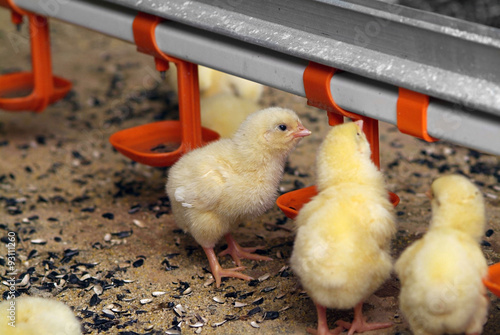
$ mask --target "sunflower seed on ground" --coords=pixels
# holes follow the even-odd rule
[[[268,279],[270,276],[270,275],[271,274],[267,273],[263,275],[258,278],[258,281],[261,282]]]
[[[144,305],[152,302],[152,299],[146,298],[148,299],[142,299],[141,298],[140,303]]]
[[[54,283],[55,287],[59,289],[63,287],[66,282],[66,280],[62,279],[60,279],[58,283]]]
[[[278,287],[276,286],[272,286],[270,287],[266,287],[261,290],[261,292],[266,293],[268,293],[275,290]]]
[[[148,331],[153,329],[154,327],[154,325],[146,325],[144,328],[144,330]]]
[[[280,312],[280,313],[287,310],[291,308],[291,307],[292,306],[288,305],[284,307],[279,310],[278,312]]]
[[[94,292],[98,295],[101,295],[103,292],[103,287],[100,285],[95,285],[93,288]]]
[[[209,323],[208,322],[208,319],[198,314],[196,316],[199,321],[204,323],[205,324]]]
[[[242,294],[238,297],[240,297],[240,299],[245,299],[250,296],[251,296],[256,292],[254,291],[248,291],[250,292],[246,292]]]
[[[250,304],[256,305],[259,305],[263,303],[264,299],[263,297],[260,297],[256,299]]]
[[[118,265],[120,269],[125,269],[130,267],[131,266],[129,262],[123,262]]]
[[[170,328],[165,331],[165,334],[172,335],[181,335],[181,331],[177,330],[179,329],[174,328]]]
[[[195,328],[203,327],[204,325],[204,323],[202,322],[197,322],[193,324],[189,324],[190,327]]]
[[[283,293],[279,295],[274,298],[274,300],[279,300],[286,296],[287,293]]]
[[[30,284],[30,275],[28,274],[26,274],[23,278],[19,284],[16,285],[19,287],[24,287]]]
[[[263,320],[273,320],[278,318],[279,316],[279,312],[277,311],[265,311],[263,315]]]
[[[112,240],[110,239],[112,238],[110,233],[106,233],[104,237],[104,241],[108,242]]]
[[[131,297],[129,298],[123,298],[122,301],[125,302],[130,302],[135,300],[137,298]]]
[[[180,317],[182,317],[185,312],[186,312],[182,305],[181,304],[177,304],[179,305],[176,305],[173,309],[176,314]]]
[[[238,308],[247,306],[249,304],[245,303],[244,303],[236,301],[235,303],[234,301],[234,307]]]
[[[218,303],[220,304],[224,304],[225,302],[225,300],[221,298],[217,297],[213,297],[213,300]]]
[[[34,239],[30,241],[32,244],[45,245],[47,242],[47,240],[43,239]]]
[[[192,289],[193,288],[189,287],[183,291],[182,294],[183,295],[190,295],[188,294],[192,293]]]
[[[281,273],[288,270],[289,268],[289,266],[285,265],[277,272],[280,273]]]
[[[88,274],[83,275],[80,279],[80,281],[85,281],[87,279],[93,278],[92,277],[91,275],[87,273]]]
[[[146,226],[142,221],[135,219],[133,221],[134,225],[138,226],[140,228],[146,228]]]
[[[154,291],[156,292],[152,292],[152,295],[155,297],[162,296],[162,295],[166,294],[166,292],[160,291]]]
[[[201,328],[197,328],[195,331],[196,334],[200,334],[201,333],[203,328],[199,327]]]
[[[104,307],[102,311],[104,315],[110,318],[115,318],[115,316],[114,312],[109,309],[105,308]]]
[[[251,320],[250,325],[255,328],[260,328],[260,327],[256,321],[252,321]]]
[[[262,311],[262,308],[260,307],[256,307],[252,309],[253,310],[248,311],[247,316],[251,316],[256,314]]]
[[[211,285],[215,282],[214,278],[212,278],[214,277],[210,278],[204,282],[203,286],[206,287],[210,286]]]
[[[218,327],[222,325],[228,321],[229,320],[223,320],[222,322],[214,323],[213,322],[212,327]]]

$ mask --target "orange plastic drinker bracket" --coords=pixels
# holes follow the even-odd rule
[[[135,161],[148,165],[161,167],[173,165],[183,154],[208,142],[218,139],[219,135],[215,132],[201,127],[200,104],[198,77],[198,68],[196,64],[172,57],[162,52],[157,45],[155,37],[155,29],[162,19],[152,15],[139,12],[133,23],[133,32],[137,50],[154,56],[157,70],[165,72],[168,68],[168,61],[173,62],[177,68],[179,111],[179,121],[166,121],[153,123],[120,131],[110,137],[111,144],[121,153]],[[167,152],[154,152],[153,148],[166,143],[168,148],[173,145],[178,146],[175,150]]]
[[[439,140],[432,137],[427,133],[427,110],[429,103],[429,96],[403,88],[399,87],[399,95],[397,103],[397,127],[401,132],[424,140],[428,142],[434,142]]]
[[[498,297],[500,297],[500,263],[496,263],[494,264],[489,266],[488,270],[488,274],[486,278],[483,279],[483,282],[488,289],[494,294]]]
[[[336,104],[331,94],[330,88],[330,84],[332,77],[337,70],[327,66],[312,62],[310,62],[303,74],[304,88],[309,105],[328,111],[329,123],[332,126],[343,123],[344,116],[354,120],[363,120],[363,130],[366,135],[371,147],[372,153],[371,159],[377,167],[380,168],[379,153],[379,143],[378,120],[348,112]],[[301,208],[313,197],[317,194],[317,190],[316,186],[311,186],[283,194],[277,199],[276,203],[286,216],[294,220]],[[389,192],[388,196],[393,206],[397,206],[400,200],[396,194]]]
[[[55,102],[63,98],[68,93],[72,86],[71,82],[59,77],[53,76],[52,72],[48,20],[44,17],[28,13],[31,50],[32,72],[19,72],[7,74],[0,76],[0,108],[9,111],[30,111],[41,112],[50,104]],[[30,91],[29,95],[22,95]]]
[[[24,10],[17,6],[13,0],[0,0],[0,6],[8,8],[11,10],[11,20],[14,24],[18,25],[22,23],[22,16],[28,14],[28,12]]]
[[[315,196],[318,194],[316,186],[310,186],[304,188],[285,193],[279,197],[276,202],[278,206],[288,218],[293,219],[297,216],[301,208]],[[400,200],[398,196],[392,192],[388,192],[388,196],[390,201],[395,208],[399,204]]]
[[[308,100],[307,104],[315,107],[326,110],[328,114],[329,122],[331,126],[343,123],[344,116],[353,120],[363,120],[363,130],[370,144],[372,154],[371,156],[372,160],[377,167],[380,167],[379,148],[379,141],[378,120],[356,114],[345,110],[336,104],[332,96],[330,88],[330,83],[333,76],[338,70],[334,68],[310,61],[303,74],[303,79],[306,96]]]

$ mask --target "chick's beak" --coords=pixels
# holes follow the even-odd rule
[[[292,136],[294,137],[292,138],[299,138],[303,137],[308,136],[311,134],[311,131],[306,128],[299,122],[298,125],[297,129],[294,132]]]

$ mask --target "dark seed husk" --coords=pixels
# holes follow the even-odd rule
[[[112,213],[108,213],[110,212],[102,214],[102,217],[110,220],[114,219],[114,214]]]
[[[279,318],[279,312],[277,311],[266,311],[264,314],[263,319],[266,320],[273,320]]]
[[[261,312],[262,310],[262,308],[260,307],[256,307],[252,309],[247,313],[247,316],[251,316]]]
[[[252,302],[253,305],[259,305],[263,303],[264,302],[264,298],[262,297],[261,297],[257,299]]]
[[[121,239],[121,238],[125,238],[131,236],[133,234],[133,230],[128,230],[130,231],[124,231],[116,233],[111,233],[112,236],[115,236]]]
[[[276,286],[271,286],[273,287],[267,287],[262,289],[261,292],[266,293],[273,291],[276,289]]]
[[[91,298],[89,304],[91,306],[95,306],[99,304],[102,300],[103,299],[100,299],[96,293],[94,293]]]
[[[134,268],[141,267],[144,263],[144,259],[140,258],[142,259],[139,259],[134,262],[132,263],[134,264],[132,264]]]

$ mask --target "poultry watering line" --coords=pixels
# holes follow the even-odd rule
[[[104,1],[75,0],[57,1],[9,0],[15,5],[24,10],[91,29],[134,44],[132,25],[138,12],[145,12],[165,19],[155,30],[156,43],[163,52],[174,57],[248,79],[301,96],[305,96],[303,74],[310,61],[343,70],[330,79],[330,92],[338,106],[355,114],[398,125],[398,113],[404,119],[397,107],[400,88],[418,92],[431,97],[421,117],[427,119],[427,126],[422,131],[430,136],[500,156],[500,57],[500,30],[399,6],[363,0],[346,2],[338,1],[201,1],[108,0]],[[5,6],[10,1],[2,0],[0,4]]]

